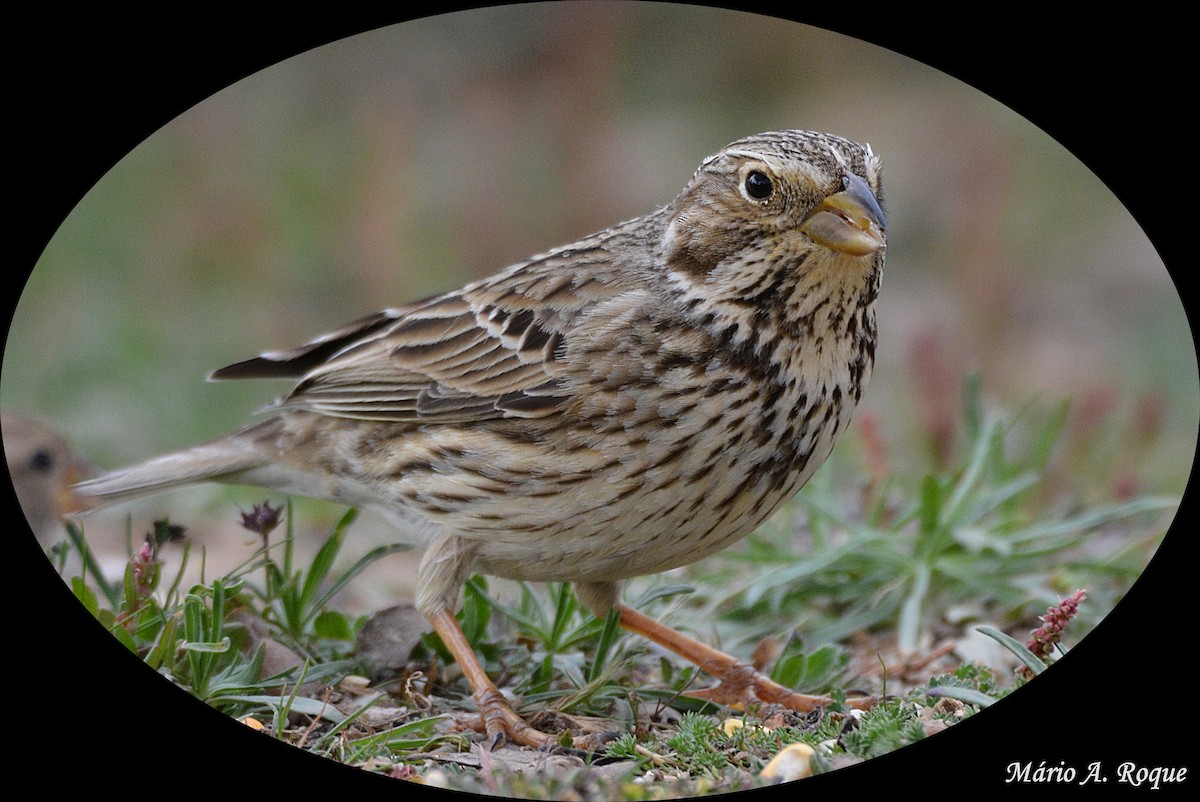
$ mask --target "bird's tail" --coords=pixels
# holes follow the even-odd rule
[[[239,474],[270,462],[267,453],[259,445],[256,438],[248,436],[248,429],[202,445],[156,457],[144,462],[110,472],[74,485],[73,490],[77,495],[94,502],[88,506],[94,508],[154,494],[172,488],[207,481],[236,482]]]

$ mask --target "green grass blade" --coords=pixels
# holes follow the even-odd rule
[[[984,426],[975,442],[969,460],[963,473],[955,484],[949,498],[942,507],[941,524],[948,528],[958,525],[962,520],[966,508],[971,502],[974,494],[977,490],[989,458],[1001,437],[1001,433],[998,421],[990,421]]]
[[[1179,501],[1175,499],[1159,497],[1149,497],[1126,502],[1098,507],[1076,516],[1055,522],[1037,523],[1009,534],[1007,539],[1017,542],[1077,534],[1115,521],[1144,513],[1163,512],[1178,507]]]
[[[561,648],[564,633],[577,607],[575,597],[568,583],[556,583],[552,593],[556,602],[554,615],[547,647],[553,649]]]
[[[1016,656],[1020,659],[1022,663],[1036,674],[1044,672],[1047,667],[1045,663],[1035,655],[1022,643],[991,626],[978,626],[976,630],[996,640],[1003,645]]]
[[[227,636],[218,641],[186,641],[179,647],[187,651],[210,654],[223,654],[229,651],[231,644],[231,639]]]
[[[341,722],[347,717],[330,703],[322,700],[305,697],[295,697],[275,695],[247,694],[232,694],[219,697],[222,702],[235,702],[254,705],[264,705],[282,713],[286,711],[325,719],[336,724]]]
[[[1054,411],[1038,433],[1034,436],[1028,458],[1033,471],[1040,474],[1045,471],[1053,451],[1054,446],[1059,440],[1070,411],[1070,403],[1066,399],[1057,404]]]
[[[97,617],[100,610],[99,602],[94,592],[87,585],[82,577],[76,576],[70,579],[69,585],[75,597],[93,617]]]
[[[477,644],[486,636],[487,628],[493,610],[507,616],[512,611],[503,607],[488,595],[486,587],[486,580],[479,576],[474,576],[465,583],[463,594],[463,602],[460,612],[460,627],[470,643]]]
[[[117,589],[108,581],[93,554],[88,547],[82,528],[69,521],[66,525],[66,533],[71,545],[80,555],[84,568],[81,574],[85,577],[90,576],[108,603],[114,610],[120,606],[120,595]]]
[[[319,588],[328,576],[344,541],[345,532],[344,521],[338,524],[322,545],[314,556],[306,574],[297,599],[297,603],[300,609],[306,611],[310,610]]]
[[[989,707],[998,700],[982,692],[973,689],[948,685],[931,688],[927,691],[927,695],[933,697],[947,697],[983,708]]]
[[[208,680],[213,662],[212,654],[202,649],[187,648],[189,644],[209,643],[206,621],[207,611],[201,598],[194,594],[187,594],[184,599],[184,640],[183,647],[187,654],[192,690],[200,699],[208,699]]]
[[[931,572],[929,565],[922,564],[917,566],[914,574],[912,588],[901,608],[898,630],[898,639],[902,652],[910,652],[915,651],[921,627],[921,613],[925,596],[928,591]]]
[[[284,577],[291,577],[293,573],[294,547],[294,525],[293,502],[289,496],[286,503],[287,510],[284,543],[284,549],[282,573]]]
[[[348,745],[357,748],[386,748],[398,751],[427,748],[443,737],[435,732],[436,726],[439,722],[446,720],[450,717],[442,715],[415,720],[385,731],[362,737],[348,740]]]
[[[182,553],[179,566],[175,574],[175,577],[166,592],[165,597],[169,604],[176,598],[183,581],[187,566],[190,558],[192,543],[188,538],[183,544]]]
[[[615,607],[607,615],[604,620],[604,624],[599,637],[592,662],[588,669],[586,677],[588,683],[595,682],[605,673],[611,651],[620,636],[619,612]]]
[[[695,593],[696,586],[687,584],[673,584],[669,585],[657,585],[652,587],[639,596],[634,606],[641,609],[660,599],[678,595],[687,595]]]
[[[942,499],[944,491],[938,478],[931,473],[922,478],[918,500],[918,537],[916,546],[918,554],[930,554],[935,552],[942,519]]]
[[[476,597],[478,602],[484,603],[493,611],[504,618],[535,635],[539,641],[544,642],[548,639],[549,634],[543,622],[510,606],[502,604],[487,592],[486,588],[474,576],[467,584],[467,589]],[[464,610],[467,604],[464,600]]]
[[[312,605],[314,613],[322,608],[348,584],[364,570],[376,561],[392,554],[411,550],[413,545],[405,543],[395,543],[378,547],[372,550],[358,560],[335,580],[329,587]]]

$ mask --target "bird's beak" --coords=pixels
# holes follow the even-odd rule
[[[886,218],[873,193],[865,181],[856,175],[851,174],[843,178],[843,190],[825,198],[802,222],[800,229],[815,241],[833,250],[852,256],[866,256],[886,247]]]
[[[72,516],[85,512],[98,506],[95,500],[78,494],[74,492],[73,485],[90,475],[95,473],[95,469],[90,462],[80,458],[73,461],[63,475],[61,484],[56,490],[56,500],[60,513],[65,516]]]

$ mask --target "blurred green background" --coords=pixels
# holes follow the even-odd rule
[[[647,3],[572,3],[480,9],[407,22],[320,47],[241,81],[173,120],[116,164],[67,218],[32,272],[15,313],[4,354],[0,408],[29,413],[59,428],[92,460],[108,468],[224,434],[287,388],[267,383],[205,383],[207,371],[265,350],[291,346],[367,313],[454,287],[533,254],[661,206],[682,188],[701,159],[737,137],[777,127],[815,128],[867,142],[882,156],[890,227],[877,370],[861,411],[889,443],[898,467],[956,414],[961,379],[978,372],[989,402],[1007,407],[1073,398],[1071,426],[1084,435],[1102,419],[1141,433],[1132,449],[1113,439],[1110,465],[1086,478],[1107,485],[1128,481],[1147,491],[1182,493],[1193,459],[1200,413],[1195,352],[1178,294],[1152,245],[1117,199],[1076,158],[1020,116],[952,77],[879,47],[798,23],[722,9]]]

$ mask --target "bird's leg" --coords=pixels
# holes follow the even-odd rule
[[[618,604],[619,620],[622,626],[655,642],[695,664],[720,682],[716,687],[687,694],[693,696],[709,699],[719,704],[732,706],[756,701],[778,704],[796,711],[805,712],[831,704],[833,700],[828,697],[799,694],[777,683],[760,673],[751,665],[693,639],[623,604]],[[878,701],[871,696],[846,700],[848,707],[862,709],[869,708]]]
[[[493,745],[497,745],[503,738],[513,743],[538,748],[553,746],[556,742],[552,736],[534,729],[517,714],[488,676],[477,658],[452,612],[446,607],[428,617],[464,674],[471,687],[478,706],[483,726]]]
[[[555,742],[552,737],[533,728],[517,714],[485,672],[453,613],[453,603],[472,567],[472,543],[449,533],[435,539],[426,550],[418,570],[416,607],[427,617],[463,672],[475,697],[484,729],[494,747],[502,738],[516,744],[538,748],[552,746]]]

